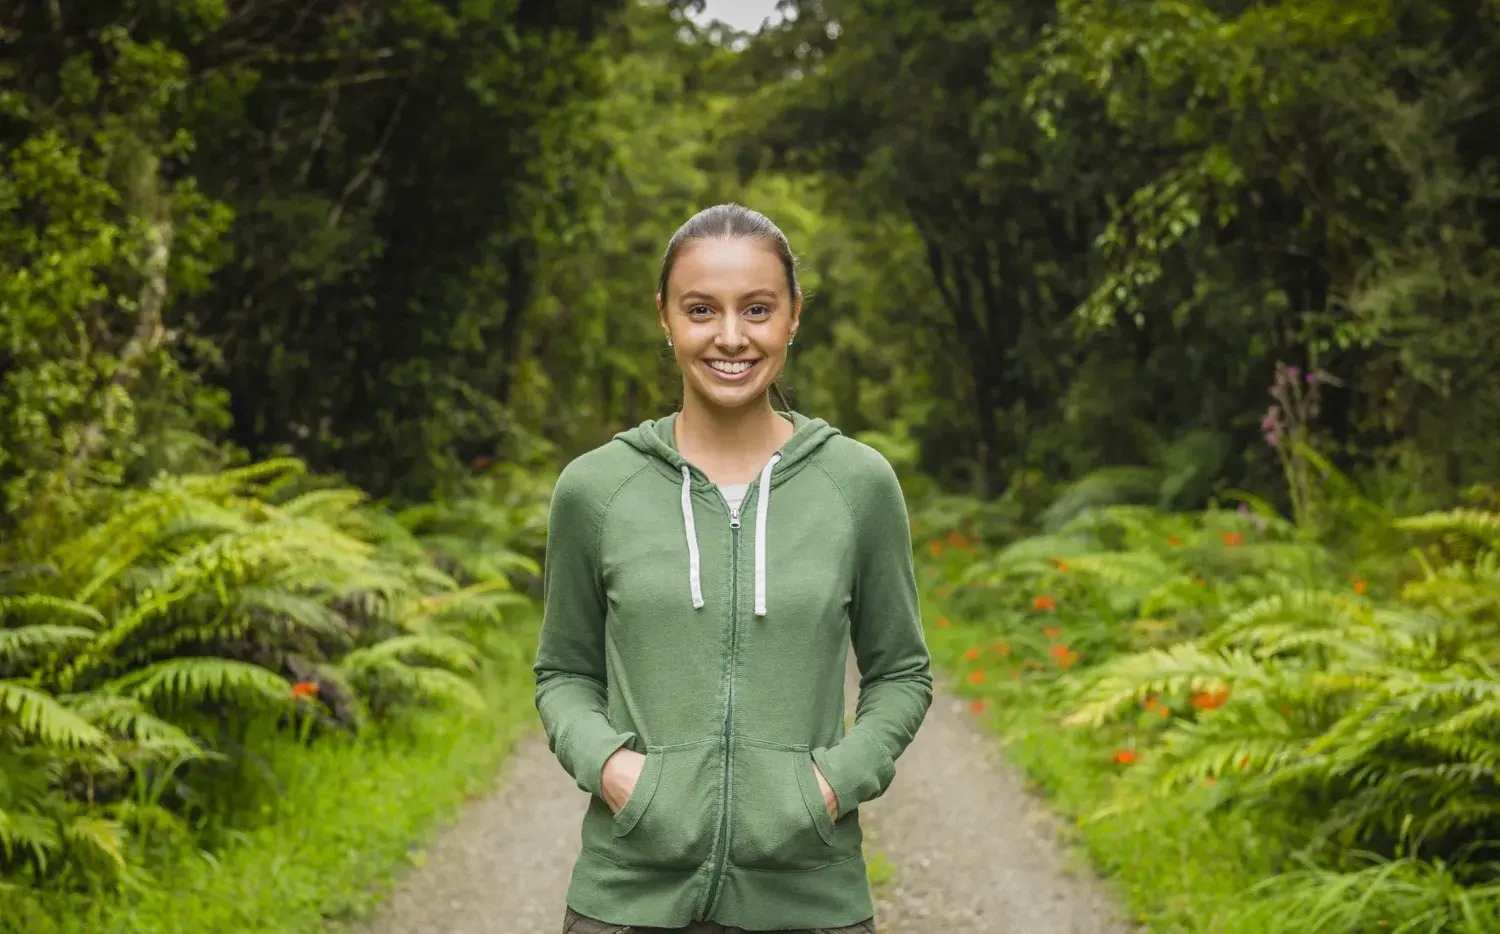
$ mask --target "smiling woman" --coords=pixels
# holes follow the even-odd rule
[[[696,214],[677,232],[666,249],[656,297],[660,323],[683,374],[682,410],[644,423],[571,462],[558,479],[549,520],[544,621],[535,669],[537,706],[552,750],[579,787],[591,793],[562,923],[566,934],[607,934],[637,928],[719,934],[728,930],[874,932],[874,908],[862,852],[859,806],[885,792],[931,701],[929,658],[921,632],[907,514],[896,473],[879,453],[820,420],[771,404],[772,389],[800,323],[802,297],[788,240],[768,218],[738,205],[718,205]],[[851,643],[861,672],[857,722],[844,725],[843,676]]]

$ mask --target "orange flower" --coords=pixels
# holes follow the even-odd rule
[[[977,699],[970,704],[969,708],[971,713],[978,715],[984,713],[988,707],[988,699]]]
[[[946,538],[948,545],[957,550],[967,550],[970,546],[969,541],[961,534],[957,530],[949,532]]]
[[[941,617],[937,619],[937,624],[939,628],[950,628],[950,621],[945,617]]]
[[[1249,758],[1247,754],[1240,759],[1239,764],[1239,768],[1243,770],[1249,767]]]
[[[1221,535],[1224,544],[1229,547],[1239,547],[1243,542],[1243,537],[1241,533],[1235,532],[1226,532]]]
[[[1146,711],[1154,711],[1157,707],[1158,703],[1156,699],[1152,698],[1146,702],[1145,707]]]
[[[943,549],[942,541],[934,540],[929,543],[929,553],[934,557],[941,556]]]
[[[1053,627],[1048,627],[1044,629],[1044,634],[1050,639],[1055,639],[1059,638],[1061,634],[1060,629]]]
[[[1049,596],[1039,595],[1033,599],[1032,606],[1039,611],[1044,611],[1055,610],[1057,606],[1056,601]]]
[[[937,592],[938,596],[944,598],[948,597],[950,593],[950,588],[945,585],[938,587]]]
[[[1051,562],[1059,572],[1068,572],[1068,566],[1064,561],[1059,558],[1054,556],[1049,559]]]
[[[1209,785],[1213,785],[1216,781],[1215,777],[1210,775],[1205,778],[1205,783]]]
[[[1173,535],[1168,537],[1168,541],[1169,545],[1175,546],[1180,544],[1180,540],[1177,536]]]
[[[1006,656],[1011,655],[1011,647],[1007,644],[998,642],[993,644],[993,648],[998,654]]]
[[[292,686],[292,695],[297,698],[313,696],[317,694],[319,690],[319,685],[314,682],[298,682]]]
[[[1210,710],[1218,708],[1226,702],[1229,691],[1225,688],[1214,692],[1200,692],[1194,695],[1191,700],[1194,707],[1200,710]]]
[[[1061,659],[1067,656],[1069,650],[1065,644],[1057,643],[1049,647],[1048,653],[1055,658]]]
[[[1117,751],[1113,754],[1112,759],[1115,763],[1125,765],[1134,764],[1138,759],[1138,755],[1132,750],[1122,749]]]
[[[1367,585],[1365,580],[1361,579],[1356,581],[1353,586],[1353,588],[1356,594],[1363,595],[1366,591]]]
[[[1158,708],[1158,713],[1163,719],[1171,717],[1171,708],[1164,705]]]
[[[971,661],[978,660],[981,654],[981,649],[977,647],[971,647],[965,652],[964,657],[967,660]]]
[[[985,679],[985,672],[981,669],[975,669],[968,673],[966,680],[971,683],[982,683]]]
[[[1077,661],[1079,657],[1077,652],[1073,651],[1067,651],[1058,661],[1059,667],[1065,670],[1071,667],[1072,664]]]

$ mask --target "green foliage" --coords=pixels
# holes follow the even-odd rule
[[[936,347],[925,464],[948,480],[998,492],[1028,467],[1070,478],[1113,465],[1149,463],[1164,440],[1199,429],[1220,434],[1221,480],[1251,489],[1268,487],[1279,466],[1256,428],[1280,373],[1320,373],[1321,411],[1294,432],[1363,471],[1399,469],[1440,498],[1495,471],[1491,400],[1500,389],[1492,366],[1496,239],[1492,205],[1500,178],[1484,135],[1494,125],[1496,19],[1473,4],[1328,0],[1299,4],[1068,0],[1024,5],[955,0],[907,5],[861,0],[805,0],[785,24],[757,38],[744,57],[749,86],[738,143],[742,164],[817,179],[840,214],[872,227],[898,217],[916,239],[892,255],[926,267],[935,295],[876,301],[862,326],[881,334],[888,318],[903,322],[902,350],[923,356]]]
[[[523,611],[530,601],[511,589],[510,572],[536,573],[533,551],[507,551],[505,535],[530,550],[524,531],[539,524],[546,503],[527,485],[505,497],[500,479],[489,483],[497,498],[487,507],[456,502],[396,515],[367,506],[364,493],[309,477],[297,461],[281,460],[207,474],[163,475],[145,487],[120,491],[101,499],[98,522],[44,550],[0,584],[0,756],[10,777],[0,783],[0,875],[50,884],[133,879],[161,828],[178,837],[190,825],[207,837],[233,825],[262,793],[247,742],[266,729],[294,734],[304,743],[343,731],[362,732],[427,707],[486,709],[475,681],[509,612]]]
[[[127,853],[148,839],[150,856],[135,884],[123,890],[68,891],[56,886],[0,888],[0,931],[17,934],[119,934],[187,930],[216,934],[259,931],[317,934],[368,915],[411,866],[421,864],[423,838],[467,801],[486,790],[522,728],[534,722],[527,658],[500,650],[534,644],[538,614],[526,610],[485,639],[487,661],[474,682],[486,701],[480,712],[451,705],[356,735],[329,734],[308,745],[288,730],[256,731],[243,738],[276,790],[255,813],[205,852],[202,839],[173,824],[173,816],[138,803],[115,809],[129,829]]]
[[[1135,826],[1136,845],[1160,851],[1154,826],[1135,815],[1168,814],[1188,824],[1226,826],[1263,855],[1255,874],[1227,866],[1201,890],[1135,889],[1137,903],[1166,930],[1260,931],[1274,918],[1307,917],[1317,931],[1414,930],[1484,931],[1500,919],[1494,843],[1500,823],[1494,772],[1500,765],[1500,557],[1497,514],[1483,505],[1389,520],[1370,509],[1331,474],[1317,494],[1326,535],[1250,508],[1170,514],[1145,505],[1092,505],[1050,532],[993,548],[969,548],[924,561],[923,574],[945,594],[938,638],[966,676],[959,688],[1005,708],[1019,704],[1041,729],[1071,727],[1078,738],[1072,765],[1042,753],[1033,766],[1048,775],[1073,766],[1095,775],[1093,789],[1070,805],[1099,840]]]

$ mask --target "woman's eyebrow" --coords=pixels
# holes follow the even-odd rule
[[[690,291],[681,292],[680,300],[716,300],[716,296],[698,291]],[[740,296],[741,300],[753,297],[766,296],[775,297],[776,293],[774,289],[762,288],[749,291]]]

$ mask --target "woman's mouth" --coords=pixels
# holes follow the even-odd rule
[[[711,360],[706,362],[706,366],[718,379],[731,382],[745,380],[758,363],[759,360],[739,361]]]

